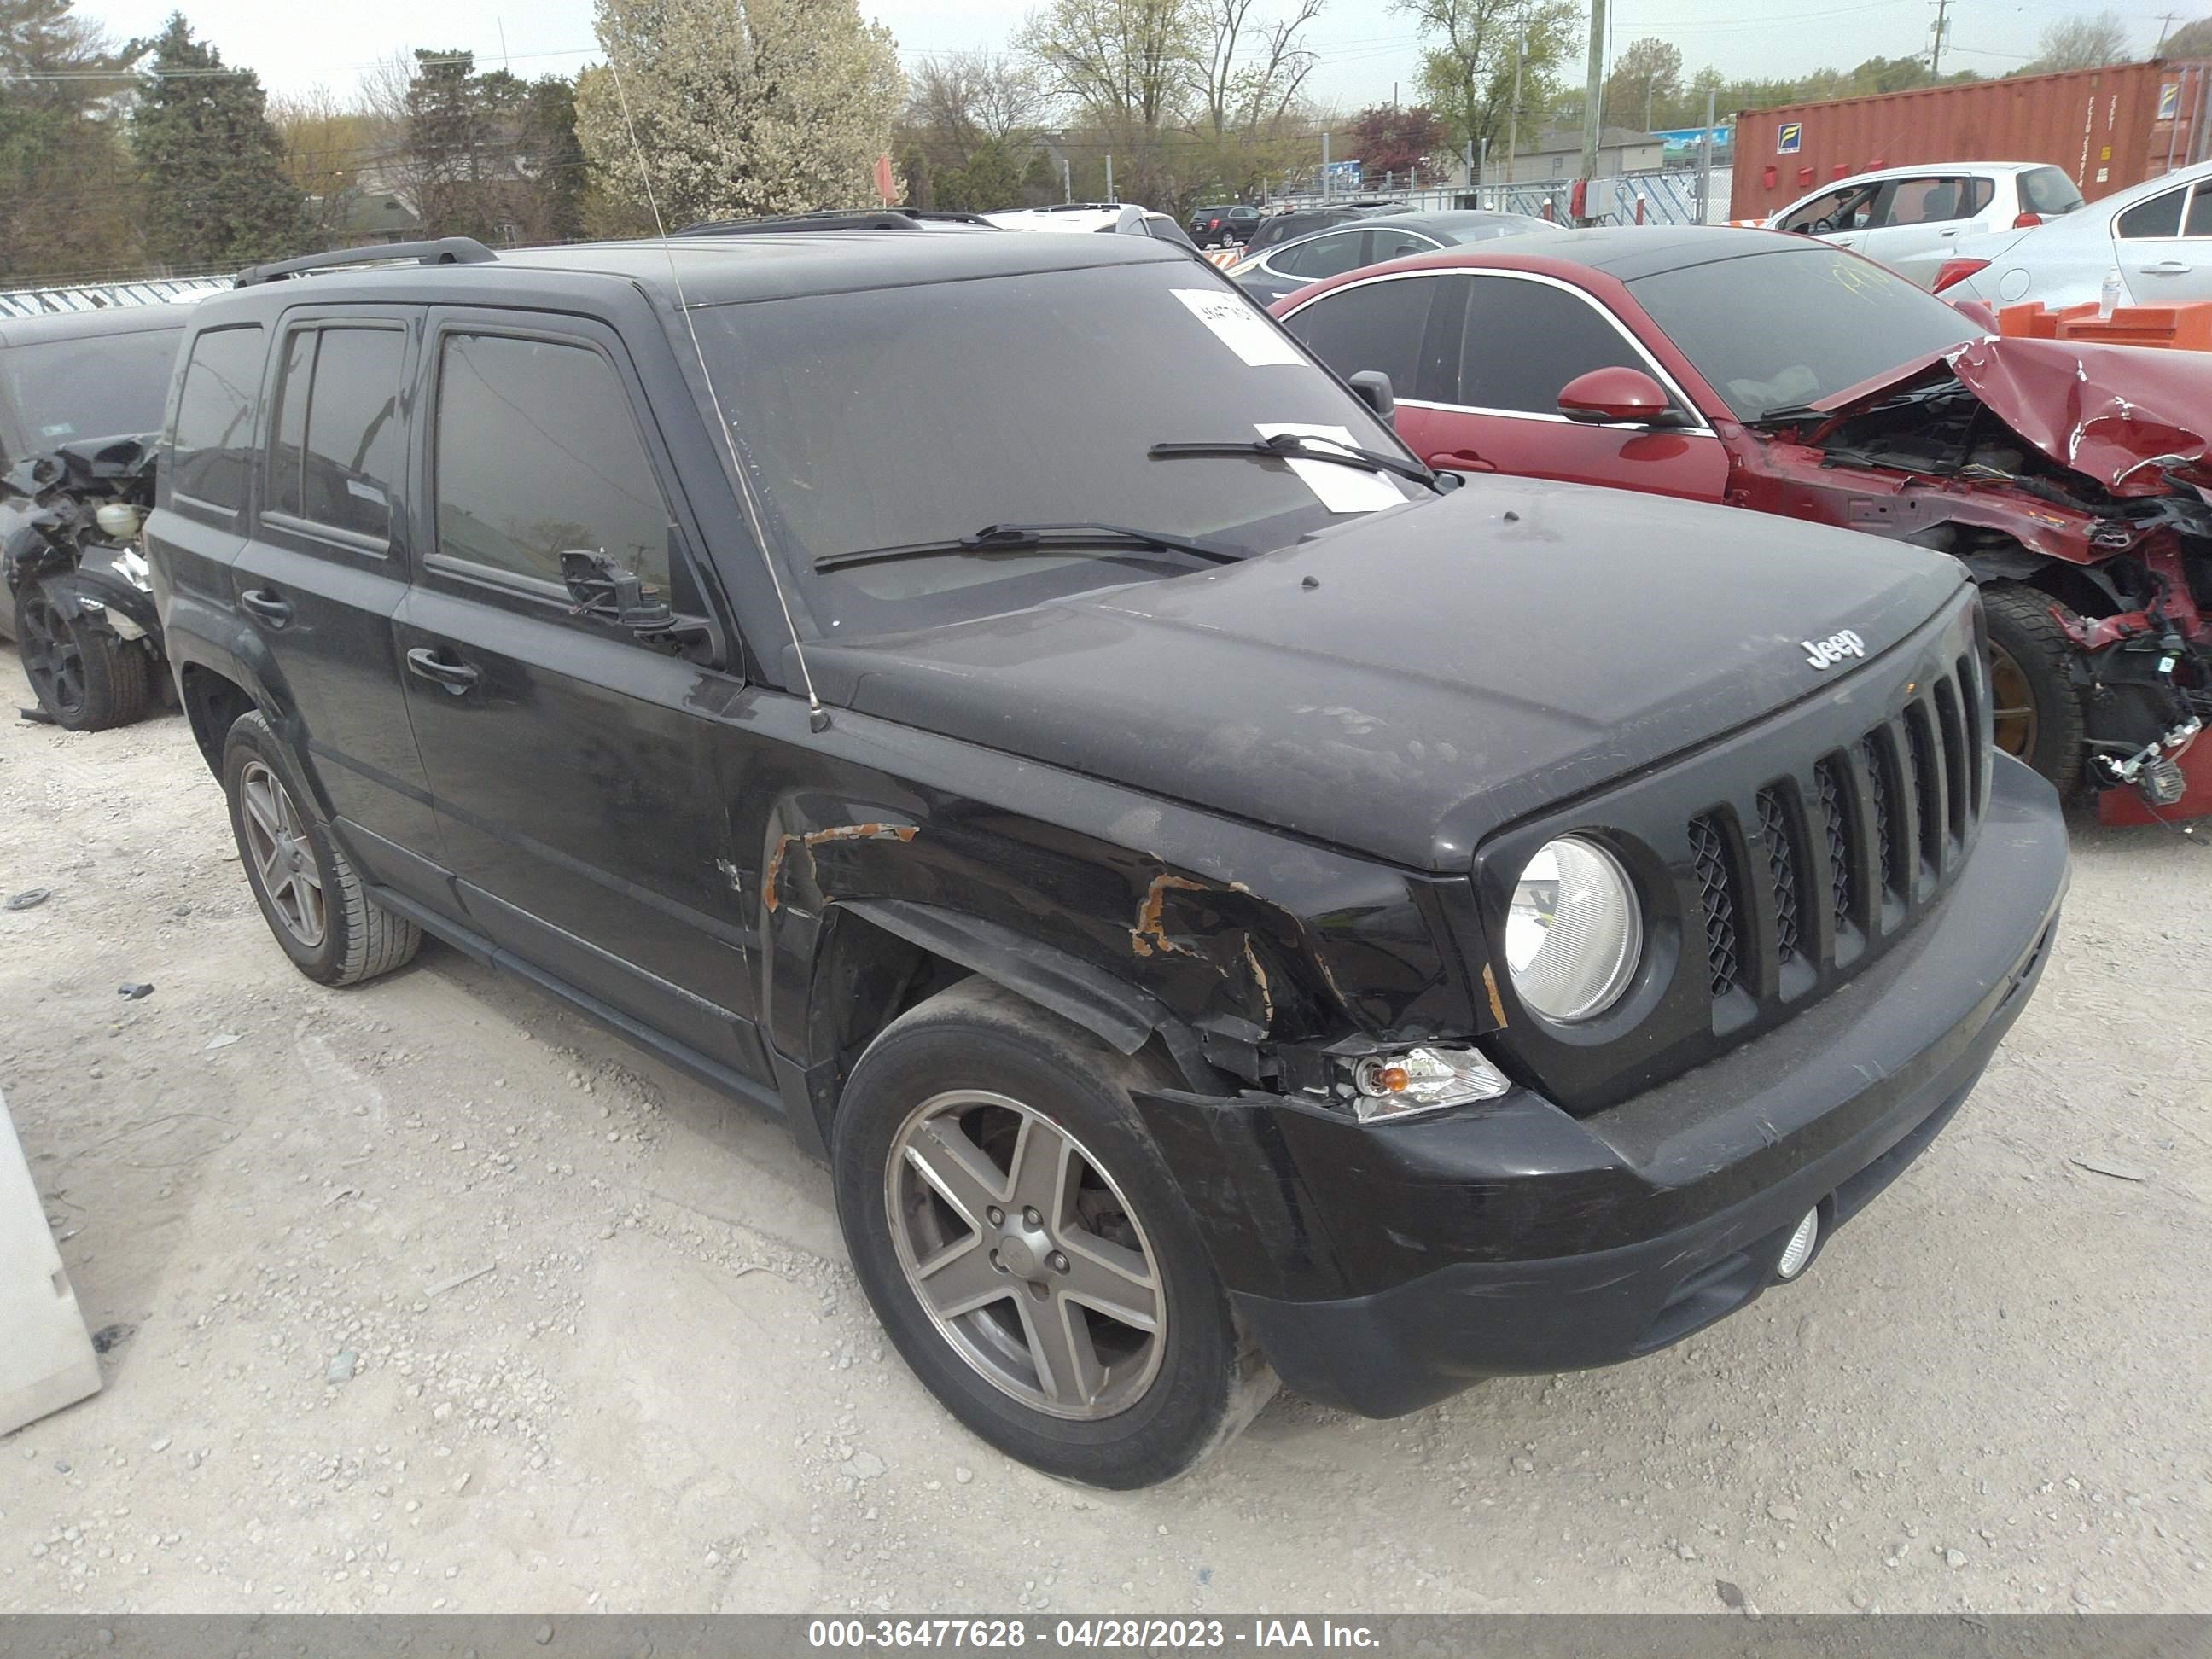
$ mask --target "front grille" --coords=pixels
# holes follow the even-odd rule
[[[1771,787],[1760,791],[1756,799],[1761,830],[1766,848],[1774,897],[1774,934],[1778,960],[1787,963],[1800,956],[1800,927],[1796,850],[1789,812],[1778,788]]]
[[[1868,938],[1894,934],[1942,887],[1960,860],[1984,805],[1982,697],[1971,659],[1962,658],[1950,671],[1913,684],[1900,711],[1845,747],[1818,757],[1808,772],[1770,780],[1756,791],[1741,820],[1758,838],[1749,844],[1726,833],[1737,815],[1719,806],[1689,819],[1686,840],[1706,939],[1711,993],[1716,1000],[1741,988],[1759,997],[1796,994],[1863,951]],[[1744,882],[1747,872],[1758,881],[1757,902]]]
[[[1831,923],[1839,930],[1849,924],[1854,910],[1855,883],[1850,849],[1852,836],[1846,817],[1849,797],[1844,781],[1845,771],[1840,757],[1832,756],[1820,762],[1815,769],[1824,844],[1827,860]]]
[[[1690,822],[1689,836],[1707,944],[1711,992],[1715,998],[1723,996],[1741,981],[1741,965],[1737,950],[1736,913],[1731,866],[1726,840],[1715,819],[1702,815]]]

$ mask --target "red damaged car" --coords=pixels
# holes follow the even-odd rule
[[[2065,789],[2131,789],[2154,811],[2212,811],[2212,740],[2186,774],[2181,765],[2212,704],[2212,362],[2197,354],[1989,336],[1984,323],[1852,253],[1770,232],[1654,227],[1549,232],[1367,268],[1299,291],[1272,307],[1288,329],[1343,376],[1381,370],[1395,388],[1397,431],[1432,466],[1571,480],[1709,501],[1850,527],[1952,553],[1969,566],[1985,598],[1996,742]]]

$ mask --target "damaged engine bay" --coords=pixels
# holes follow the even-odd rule
[[[2212,465],[2205,437],[2100,385],[2092,350],[2053,341],[1988,338],[1960,349],[1890,389],[1830,400],[1831,417],[1799,441],[1817,452],[1826,495],[1836,491],[1839,475],[1887,474],[1881,496],[1846,495],[1844,523],[1954,554],[1972,569],[1993,611],[2008,602],[2046,613],[2069,647],[2057,669],[2080,696],[2084,784],[2134,790],[2152,809],[2177,805],[2191,787],[2179,765],[2212,714]],[[2168,356],[2134,350],[2124,368],[2131,389],[2162,389],[2141,360]],[[1999,745],[2008,749],[2005,690],[1997,685]],[[2172,367],[2193,378],[2203,371],[2192,362]],[[1992,667],[2005,679],[2001,647]]]
[[[134,721],[170,693],[159,624],[139,535],[154,499],[154,437],[149,434],[66,446],[27,460],[0,476],[0,507],[9,517],[0,556],[21,660],[39,704],[23,715],[73,730],[96,730]]]

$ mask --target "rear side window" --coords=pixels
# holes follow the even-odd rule
[[[1376,228],[1368,232],[1369,246],[1365,263],[1375,264],[1435,251],[1439,245],[1431,238],[1402,229]]]
[[[1433,298],[1441,284],[1437,279],[1421,277],[1370,282],[1330,293],[1286,319],[1285,327],[1325,363],[1344,378],[1368,369],[1388,373],[1397,396],[1419,397],[1418,364]]]
[[[605,552],[664,592],[669,580],[669,514],[622,382],[607,359],[586,346],[507,336],[449,334],[441,343],[435,444],[435,497],[438,552],[448,558],[542,582],[560,584],[564,551]]]
[[[289,339],[280,390],[270,501],[276,511],[380,542],[388,539],[391,527],[391,493],[401,462],[398,404],[404,355],[404,335],[399,329],[331,326],[299,331]]]
[[[2118,215],[2116,229],[2118,237],[2124,240],[2172,238],[2179,233],[2183,201],[2188,192],[2185,188],[2172,190],[2133,206]]]
[[[2045,217],[2063,216],[2083,205],[2083,198],[2071,179],[2057,167],[2042,167],[2020,174],[2018,185],[2022,209]]]
[[[243,507],[254,461],[254,428],[264,349],[263,328],[255,325],[204,331],[194,339],[179,398],[172,441],[171,487],[173,494],[234,513]]]
[[[1468,299],[1459,357],[1457,396],[1449,400],[1474,408],[1556,415],[1558,395],[1569,381],[1595,368],[1620,366],[1650,372],[1644,362],[1593,304],[1565,290],[1522,278],[1464,277]]]

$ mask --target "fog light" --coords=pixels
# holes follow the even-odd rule
[[[1784,1280],[1792,1279],[1801,1273],[1811,1258],[1819,1237],[1819,1216],[1817,1208],[1808,1212],[1797,1225],[1775,1267],[1778,1278]]]

